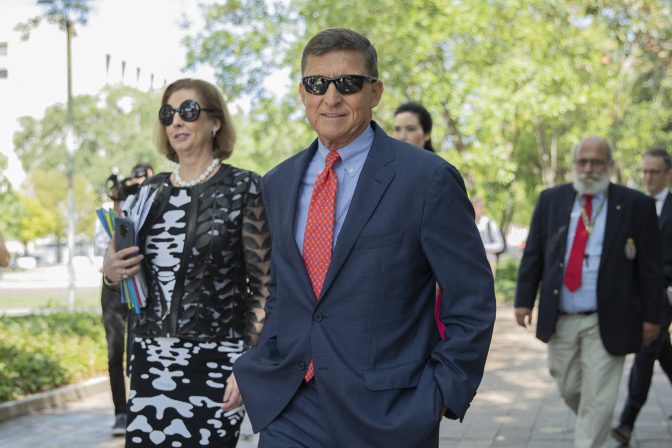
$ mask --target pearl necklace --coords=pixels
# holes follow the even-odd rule
[[[180,177],[179,172],[179,165],[178,170],[174,172],[176,184],[180,187],[192,187],[206,180],[213,171],[220,163],[220,159],[216,158],[212,160],[212,161],[202,174],[197,178],[191,181],[185,181]]]

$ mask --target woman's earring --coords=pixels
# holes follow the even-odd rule
[[[214,139],[217,132],[217,130],[213,130],[212,134],[212,138]]]

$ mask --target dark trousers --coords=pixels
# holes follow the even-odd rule
[[[121,303],[120,292],[103,286],[101,294],[102,318],[107,341],[108,361],[108,369],[115,414],[126,413],[126,393],[124,363],[125,341],[126,322],[128,314],[128,309],[126,304]]]
[[[323,413],[315,381],[315,379],[307,383],[304,382],[290,402],[280,415],[261,431],[260,435],[259,448],[274,448],[297,447],[308,448],[313,447],[334,448],[338,446],[328,426],[327,419]]]
[[[311,448],[315,447],[326,448],[340,448],[332,434],[326,415],[322,411],[322,407],[315,379],[307,383],[303,382],[292,399],[279,416],[260,432],[259,448]],[[429,439],[419,446],[425,448],[438,447],[439,441],[438,423],[437,430],[430,435]]]
[[[628,396],[620,418],[620,422],[632,427],[641,409],[645,404],[651,384],[653,374],[654,364],[657,358],[660,365],[672,384],[672,346],[670,342],[670,334],[668,330],[670,322],[669,316],[666,318],[661,326],[661,332],[655,340],[646,347],[642,347],[635,357],[630,373],[628,385]]]

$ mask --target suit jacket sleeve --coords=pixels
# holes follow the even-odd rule
[[[445,327],[445,340],[439,342],[432,352],[430,366],[443,403],[448,409],[444,416],[451,418],[463,417],[481,381],[493,330],[495,314],[495,302],[493,278],[474,219],[473,210],[466,195],[463,180],[455,168],[445,163],[435,173],[425,205],[421,230],[421,245],[443,293],[439,316]]]
[[[662,221],[664,218],[664,224],[660,230],[660,234],[662,241],[663,273],[664,277],[664,286],[666,287],[672,285],[672,193],[669,193],[664,203],[662,212],[660,218]]]
[[[276,337],[277,333],[277,326],[276,319],[274,319],[273,311],[277,300],[276,291],[276,277],[274,271],[271,269],[270,279],[267,285],[268,294],[264,309],[264,325],[260,337],[258,345],[260,346],[265,342]],[[266,180],[264,177],[262,187],[262,194],[264,203],[269,204],[268,194]],[[273,228],[271,224],[272,222],[271,208],[266,206],[266,217],[269,229]],[[270,237],[272,241],[273,237],[271,233]]]
[[[643,321],[660,324],[660,307],[664,293],[662,267],[661,241],[654,201],[649,198],[645,198],[641,218],[641,224],[638,253],[636,260],[642,299],[643,313]]]
[[[545,213],[546,192],[543,192],[539,198],[534,211],[522,259],[519,268],[515,301],[515,307],[523,307],[532,309],[534,305],[544,269],[544,240],[543,221]]]

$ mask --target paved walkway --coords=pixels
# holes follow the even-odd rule
[[[497,325],[483,383],[463,423],[454,422],[444,419],[441,430],[440,448],[456,447],[463,448],[510,447],[544,448],[571,447],[574,418],[561,401],[547,370],[545,345],[535,339],[533,333],[515,326],[510,307],[498,308]],[[62,409],[47,411],[37,415],[23,417],[0,424],[0,448],[31,447],[82,447],[121,448],[124,442],[110,436],[112,405],[108,394],[98,394]],[[666,419],[672,413],[672,389],[660,368],[656,367],[652,392],[638,420],[631,447],[644,448],[670,448],[672,444],[672,421]],[[239,448],[256,448],[256,439],[246,422]],[[621,408],[624,398],[624,386],[622,385],[617,410]],[[623,380],[625,384],[631,360],[629,356]]]

